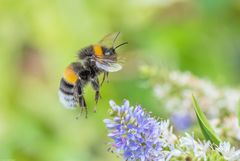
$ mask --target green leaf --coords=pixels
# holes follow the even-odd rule
[[[192,99],[194,107],[195,112],[200,126],[202,132],[205,138],[205,139],[209,140],[213,143],[217,145],[221,142],[220,138],[218,137],[210,125],[206,117],[199,106],[194,96],[192,94]]]

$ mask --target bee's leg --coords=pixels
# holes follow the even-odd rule
[[[100,89],[99,85],[99,81],[97,77],[96,77],[92,79],[91,80],[91,84],[93,88],[96,92],[95,95],[95,99],[97,105],[98,101],[99,100],[101,96],[100,95],[99,89]]]
[[[103,78],[101,83],[101,87],[104,82],[106,77],[107,81],[107,84],[109,82],[108,77],[108,72],[104,72]]]
[[[83,94],[82,85],[80,80],[79,79],[76,86],[77,90],[77,95],[79,96],[77,96],[80,108],[81,108],[81,113],[82,113],[84,109],[86,113],[85,117],[87,118],[87,112],[88,114],[87,107]]]
[[[100,97],[99,86],[99,81],[97,77],[92,79],[91,80],[91,84],[93,88],[96,92],[95,97],[96,104],[97,104]]]
[[[85,117],[87,118],[88,111],[84,97],[82,96],[83,95],[79,96],[79,104],[81,108],[81,113],[82,113],[84,109],[85,111]]]
[[[103,83],[104,83],[106,75],[104,71],[104,73],[103,78],[101,83],[101,87]]]

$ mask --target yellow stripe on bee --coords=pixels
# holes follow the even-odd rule
[[[63,76],[64,80],[73,85],[75,84],[78,78],[78,77],[74,71],[71,65],[67,67],[64,72]]]
[[[93,48],[95,56],[99,57],[100,58],[104,57],[103,56],[103,51],[101,46],[97,44],[98,45],[93,45]]]

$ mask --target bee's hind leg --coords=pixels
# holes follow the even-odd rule
[[[79,103],[81,111],[82,114],[84,109],[85,111],[85,117],[87,118],[88,111],[86,103],[84,98],[81,94],[79,97]]]
[[[83,93],[81,82],[79,79],[76,85],[77,92],[77,96],[81,112],[80,111],[81,115],[85,109],[85,114],[86,112],[85,116],[87,119],[87,116],[88,112],[86,103],[84,98]]]

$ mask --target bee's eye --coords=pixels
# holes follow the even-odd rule
[[[109,56],[111,53],[109,51],[104,53],[106,54],[104,55]]]

